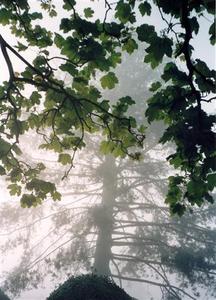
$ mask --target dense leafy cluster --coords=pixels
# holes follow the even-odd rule
[[[133,300],[124,290],[119,287],[112,281],[108,278],[90,274],[86,274],[88,275],[84,275],[76,277],[72,277],[67,280],[46,299],[49,300],[105,300]]]
[[[151,1],[119,0],[114,3],[104,0],[105,8],[103,19],[94,18],[95,11],[87,5],[81,13],[75,0],[63,0],[64,19],[60,17],[52,1],[39,1],[41,6],[40,10],[34,9],[27,0],[19,1],[0,1],[0,21],[2,25],[9,26],[12,33],[17,39],[16,49],[9,44],[4,36],[0,36],[1,49],[8,69],[9,78],[0,88],[0,111],[1,117],[0,138],[0,155],[1,161],[0,174],[7,175],[11,182],[9,188],[11,195],[21,195],[21,202],[24,207],[38,204],[49,195],[56,201],[61,197],[52,183],[39,179],[44,164],[31,165],[22,159],[19,143],[21,135],[30,130],[34,130],[43,137],[44,141],[40,147],[58,153],[58,162],[69,166],[65,178],[72,168],[75,152],[85,146],[85,134],[100,131],[105,138],[101,144],[101,150],[104,154],[112,153],[117,157],[129,156],[134,159],[139,159],[141,153],[134,148],[143,146],[144,137],[143,126],[138,126],[135,118],[127,114],[128,109],[135,101],[126,95],[112,103],[102,97],[101,89],[113,89],[119,82],[114,70],[121,61],[121,56],[123,51],[135,56],[140,43],[146,44],[144,61],[154,69],[160,65],[165,56],[172,60],[165,65],[161,80],[152,84],[150,89],[153,94],[149,100],[146,115],[149,122],[163,120],[167,128],[161,138],[160,143],[173,142],[176,147],[175,152],[166,159],[179,171],[176,175],[169,178],[169,191],[165,201],[170,205],[171,212],[182,215],[188,206],[201,205],[206,201],[213,203],[212,192],[216,181],[215,168],[215,133],[213,129],[215,119],[203,110],[203,104],[215,101],[215,71],[210,69],[205,62],[199,59],[193,59],[193,49],[191,42],[198,33],[202,16],[214,14],[214,1],[210,0],[188,1],[190,0],[174,1],[155,0]],[[157,9],[166,26],[159,34],[153,25],[148,24],[145,18]],[[44,18],[54,18],[59,25],[57,33],[42,26]],[[11,52],[24,64],[25,70],[20,73],[15,71],[10,56]],[[30,46],[36,47],[38,54],[30,63],[21,52],[25,53]],[[67,84],[59,77],[52,62],[58,63],[58,70],[71,76],[71,83]],[[213,22],[209,28],[209,39],[211,44],[215,44],[215,26]],[[174,59],[184,65],[183,71],[174,63]],[[54,48],[57,55],[51,56]],[[113,17],[110,22],[109,13]],[[31,93],[27,92],[30,86]]]

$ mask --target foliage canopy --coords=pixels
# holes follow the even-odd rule
[[[103,132],[104,139],[101,143],[101,152],[112,153],[117,157],[124,157],[128,155],[133,159],[140,159],[142,149],[138,151],[134,148],[143,146],[145,135],[142,125],[138,125],[135,118],[127,113],[129,107],[134,104],[134,100],[127,96],[116,100],[114,104],[102,97],[96,78],[100,77],[100,84],[103,89],[113,89],[119,82],[114,70],[121,61],[122,50],[136,56],[136,50],[142,42],[146,45],[144,61],[154,69],[160,65],[165,57],[171,58],[164,68],[161,82],[154,82],[150,88],[152,95],[148,101],[146,116],[149,122],[161,120],[165,122],[166,128],[159,143],[174,142],[175,152],[166,159],[179,171],[176,175],[169,178],[169,189],[166,199],[172,213],[182,215],[187,208],[196,205],[200,206],[206,201],[213,203],[212,193],[216,180],[214,116],[207,114],[203,108],[203,104],[215,101],[215,71],[210,69],[204,61],[193,58],[193,38],[199,33],[200,21],[203,16],[214,14],[214,1],[210,0],[193,1],[189,0],[173,1],[155,0],[151,1],[119,0],[113,3],[104,0],[105,8],[103,17],[99,19],[94,17],[96,11],[86,6],[83,11],[78,10],[76,0],[62,0],[64,15],[63,18],[52,0],[37,1],[41,9],[36,9],[26,0],[0,2],[0,24],[9,27],[17,42],[15,47],[9,44],[4,34],[0,35],[1,50],[9,73],[9,79],[0,86],[0,112],[1,116],[0,139],[0,174],[8,177],[11,182],[8,187],[11,194],[21,196],[21,203],[23,207],[35,206],[40,203],[49,195],[55,200],[59,200],[61,196],[53,183],[42,180],[40,174],[45,167],[41,162],[34,166],[23,160],[19,145],[20,136],[31,129],[43,136],[44,142],[40,147],[57,153],[59,162],[69,166],[65,178],[73,166],[74,156],[77,151],[85,146],[85,133]],[[156,8],[165,24],[164,29],[157,33],[156,27],[150,24],[148,18]],[[26,68],[20,73],[16,72],[12,59],[13,54]],[[215,21],[209,25],[209,42],[215,45]],[[71,76],[73,84],[67,84],[58,77],[58,70]],[[45,23],[48,18],[54,18],[59,27],[50,31]],[[30,46],[37,50],[37,55],[29,60],[25,58]],[[184,66],[182,71],[174,61],[180,61]],[[53,62],[58,65],[57,71]]]

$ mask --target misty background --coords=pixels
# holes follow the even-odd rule
[[[24,160],[33,165],[40,160],[48,167],[42,173],[44,179],[54,181],[64,198],[59,202],[50,199],[38,207],[22,209],[16,197],[9,196],[5,179],[0,178],[0,251],[1,255],[0,274],[0,284],[12,299],[21,300],[34,300],[45,299],[56,286],[70,276],[90,272],[95,268],[100,274],[109,275],[132,296],[138,299],[170,300],[179,299],[215,299],[216,287],[215,273],[216,217],[216,204],[195,209],[193,214],[187,213],[182,217],[171,217],[168,208],[164,203],[167,187],[167,177],[175,172],[166,161],[166,157],[172,153],[173,145],[162,146],[157,144],[163,129],[163,123],[153,123],[147,131],[141,161],[133,161],[128,158],[120,159],[110,155],[102,156],[99,150],[100,134],[86,137],[87,147],[78,153],[74,163],[75,167],[71,170],[66,179],[62,180],[68,168],[58,164],[56,155],[37,148],[43,139],[32,131],[23,136],[21,142]],[[152,82],[160,80],[162,67],[152,71],[143,61],[145,45],[130,56],[124,53],[121,65],[115,70],[120,83],[111,91],[101,91],[106,99],[110,99],[113,103],[122,96],[129,95],[136,101],[136,105],[132,106],[129,114],[135,116],[138,124],[147,124],[144,115],[147,105],[146,101],[151,95],[148,89]],[[210,67],[214,65],[214,56],[213,47],[207,47],[209,21],[207,17],[202,19],[200,34],[194,41],[195,55],[205,61]],[[160,30],[163,26],[155,10],[149,21]],[[104,9],[100,3],[91,3],[95,8],[95,18],[101,17]],[[66,84],[70,84],[72,78],[64,75],[59,71],[58,75]],[[8,76],[5,71],[0,73],[1,83]],[[14,57],[14,63],[19,71],[23,67]],[[28,49],[29,59],[36,54],[34,49]],[[216,107],[205,106],[206,112],[214,112]],[[81,0],[79,3],[81,11],[86,5],[87,1]],[[13,45],[13,38],[8,30],[7,38]],[[54,1],[60,13],[61,9],[59,1]],[[49,26],[58,28],[57,24],[45,23]],[[36,1],[29,1],[37,7]],[[99,87],[96,77],[94,84]],[[1,56],[0,65],[4,65]]]

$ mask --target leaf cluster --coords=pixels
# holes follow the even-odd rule
[[[0,86],[0,111],[2,124],[0,128],[1,158],[0,173],[7,176],[13,182],[9,188],[12,194],[23,195],[23,186],[28,189],[30,182],[39,178],[40,166],[31,167],[20,160],[19,137],[30,130],[34,130],[45,138],[41,148],[59,153],[59,162],[69,166],[66,177],[72,168],[75,154],[86,145],[85,140],[86,133],[102,132],[104,139],[100,146],[103,154],[112,153],[117,157],[129,156],[133,159],[140,159],[141,153],[136,147],[142,147],[145,135],[133,116],[128,117],[127,111],[134,102],[128,95],[117,100],[114,105],[102,96],[101,89],[114,89],[119,83],[115,70],[120,63],[123,50],[134,56],[141,42],[146,44],[144,61],[154,69],[162,64],[164,58],[170,59],[164,69],[160,82],[154,82],[150,88],[152,95],[148,102],[146,116],[150,123],[161,120],[165,123],[166,129],[160,141],[162,144],[170,142],[175,143],[176,151],[166,159],[177,169],[176,177],[170,179],[169,190],[166,200],[170,207],[172,213],[182,215],[187,208],[196,205],[201,206],[205,201],[212,202],[213,180],[215,176],[215,118],[205,112],[202,106],[215,100],[215,71],[210,69],[202,59],[194,59],[192,41],[198,35],[200,27],[200,18],[206,14],[214,14],[214,4],[212,0],[206,1],[171,1],[157,0],[151,1],[119,0],[115,3],[105,2],[104,19],[94,19],[94,10],[90,7],[85,7],[83,12],[78,11],[77,2],[64,0],[62,8],[66,15],[61,19],[52,1],[40,1],[40,11],[33,11],[29,1],[0,1],[0,24],[10,27],[11,32],[17,39],[16,49],[9,44],[4,37],[0,36],[1,49],[9,74],[9,79]],[[61,198],[51,183],[43,183],[40,192],[36,185],[32,188],[33,192],[24,197],[25,205],[29,206],[41,202],[49,194],[55,199]],[[145,21],[145,17],[151,15],[153,9],[157,9],[166,26],[159,33],[154,26]],[[39,22],[45,19],[47,14],[59,22],[58,34],[42,26]],[[72,83],[67,85],[57,76],[53,61],[58,61],[60,71],[70,76]],[[23,63],[25,69],[22,73],[15,72],[11,59],[11,52]],[[30,63],[21,53],[27,51],[29,47],[36,47],[39,53]],[[213,22],[209,27],[209,44],[215,44],[215,28]],[[51,56],[51,46],[59,50],[59,56]],[[185,72],[173,61],[181,61],[185,66]],[[111,10],[114,14],[113,22],[107,20]],[[30,97],[24,92],[30,85],[32,90]],[[100,88],[94,83],[100,75]]]

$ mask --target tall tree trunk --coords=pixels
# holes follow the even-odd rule
[[[111,258],[112,237],[113,225],[114,218],[113,217],[113,212],[116,194],[117,182],[117,169],[115,163],[115,158],[111,156],[106,156],[103,164],[101,167],[101,174],[103,177],[103,188],[102,199],[99,212],[100,216],[100,222],[97,223],[98,231],[98,236],[96,246],[94,265],[94,272],[99,275],[110,276],[110,266],[109,266]]]

